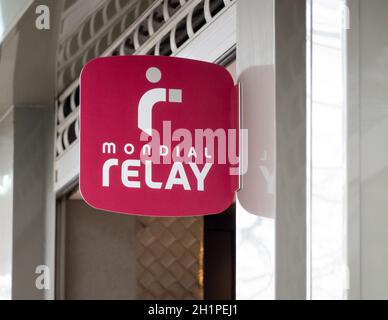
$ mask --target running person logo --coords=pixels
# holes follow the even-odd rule
[[[163,102],[178,103],[182,103],[182,89],[170,89],[168,90],[164,88],[155,88],[146,92],[141,98],[139,103],[138,112],[138,127],[144,132],[151,136],[152,136],[152,111],[154,107],[157,103]],[[152,67],[147,70],[146,77],[149,82],[154,84],[158,83],[161,79],[162,75],[160,70],[156,67]],[[168,92],[168,101],[167,98],[167,90]]]

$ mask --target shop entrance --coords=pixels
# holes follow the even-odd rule
[[[99,211],[87,205],[82,199],[77,188],[76,190],[58,200],[57,233],[57,298],[62,299],[229,299],[235,299],[235,205],[231,206],[227,211],[219,215],[206,217],[168,218],[138,217]]]

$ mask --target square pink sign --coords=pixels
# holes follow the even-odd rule
[[[224,68],[214,64],[179,58],[147,56],[105,57],[93,60],[84,67],[81,77],[81,93],[80,140],[81,147],[80,188],[82,196],[89,205],[98,209],[127,214],[155,216],[186,216],[216,214],[226,210],[233,201],[238,182],[238,136],[237,132],[238,124],[236,92],[232,78]]]

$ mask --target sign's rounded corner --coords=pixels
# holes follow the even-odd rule
[[[96,57],[94,58],[93,58],[86,63],[81,70],[80,75],[80,83],[82,83],[85,76],[85,75],[90,68],[96,64],[100,63],[101,61],[105,60],[110,57]]]
[[[208,214],[206,214],[210,216],[213,215],[217,215],[221,214],[229,209],[235,202],[235,197],[236,199],[235,193],[232,193],[230,199],[227,200],[229,201],[225,201],[223,205],[219,207],[221,208],[214,211],[216,212],[213,212]]]
[[[83,190],[83,185],[80,178],[79,185],[79,191],[81,196],[83,200],[88,206],[92,208],[101,211],[99,210],[104,210],[104,209],[97,207],[94,203],[93,205],[93,201],[89,200],[87,194],[88,193]]]

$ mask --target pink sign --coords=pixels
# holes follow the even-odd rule
[[[156,216],[186,216],[216,214],[228,208],[233,201],[238,185],[238,118],[236,92],[232,78],[226,70],[218,65],[180,58],[145,56],[97,58],[86,65],[81,74],[81,147],[80,188],[82,196],[89,205],[98,209],[128,214]]]

